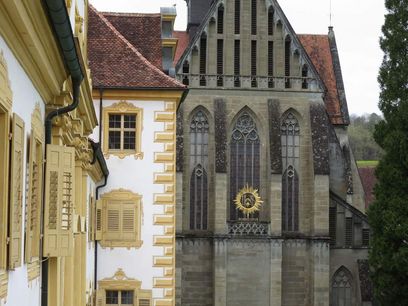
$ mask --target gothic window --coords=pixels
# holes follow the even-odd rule
[[[231,202],[230,217],[231,220],[238,220],[245,216],[235,208],[234,200],[238,192],[247,185],[259,190],[260,186],[260,140],[257,128],[254,120],[248,112],[243,112],[239,117],[232,132],[230,144],[230,204]],[[257,217],[257,214],[252,217]]]
[[[302,89],[308,89],[308,79],[307,81],[308,73],[308,67],[305,63],[305,65],[303,65],[302,70]]]
[[[239,0],[235,0],[235,8],[234,23],[235,29],[234,33],[236,34],[240,34],[240,11],[241,1]]]
[[[291,62],[290,64],[291,52],[291,39],[289,35],[288,35],[285,40],[285,78],[286,76],[285,83],[285,88],[289,88],[291,87],[290,78]]]
[[[203,33],[200,40],[200,68],[199,66],[200,72],[200,86],[206,86],[206,74],[207,68],[206,70],[207,62],[207,35],[204,33]]]
[[[183,71],[183,84],[188,86],[189,84],[189,76],[188,76],[190,69],[188,60],[187,62],[186,60],[183,64],[182,73]]]
[[[208,119],[202,110],[198,110],[194,115],[191,121],[190,128],[190,169],[192,169],[190,183],[190,230],[207,230],[208,225],[207,221],[208,217],[208,177],[207,173],[208,161],[208,146],[209,126]]]
[[[257,33],[257,0],[252,0],[251,7],[251,33],[252,35],[256,35]]]
[[[224,43],[223,39],[218,39],[217,42],[217,86],[223,87],[223,72],[224,68],[222,67],[224,66],[223,61],[223,55]]]
[[[256,79],[257,71],[257,42],[256,40],[252,40],[251,43],[251,87],[257,87],[257,77]]]
[[[352,280],[351,273],[344,267],[340,267],[334,275],[332,280],[331,289],[331,297],[330,306],[352,306]]]
[[[272,6],[268,9],[268,35],[273,35],[274,25],[274,10]]]
[[[274,54],[274,45],[273,41],[269,41],[268,44],[268,76],[271,78],[268,78],[268,86],[269,88],[273,88],[274,86],[273,76],[274,64],[273,60]]]
[[[298,121],[291,111],[284,116],[281,127],[282,160],[282,163],[284,171],[282,178],[282,230],[288,232],[299,231],[299,178],[297,170],[299,166],[300,129]]]
[[[234,87],[240,87],[240,40],[235,40],[234,43]]]
[[[218,8],[217,19],[217,33],[219,34],[223,34],[224,26],[224,8],[221,4]]]

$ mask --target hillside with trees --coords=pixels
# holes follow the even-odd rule
[[[382,150],[379,145],[375,142],[373,134],[375,130],[375,125],[381,121],[382,117],[374,113],[359,116],[357,115],[351,115],[350,121],[351,121],[349,128],[348,127],[350,145],[352,149],[354,156],[355,160],[360,161],[376,161],[380,159],[382,155]]]

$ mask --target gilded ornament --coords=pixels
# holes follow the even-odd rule
[[[246,186],[239,191],[234,201],[235,205],[236,205],[237,209],[243,212],[248,219],[249,215],[253,214],[259,211],[262,205],[263,201],[262,201],[260,196],[259,195],[258,190],[248,186],[248,183]]]

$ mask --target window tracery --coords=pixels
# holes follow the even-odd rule
[[[297,170],[299,167],[300,132],[300,127],[298,121],[292,112],[289,112],[284,118],[281,125],[282,162],[284,172],[282,178],[282,230],[291,232],[299,230],[299,178]]]
[[[334,275],[332,281],[331,290],[332,288],[330,306],[352,306],[352,282],[351,273],[344,267],[340,267]]]
[[[260,140],[256,124],[251,115],[247,112],[243,112],[239,117],[232,132],[230,143],[230,220],[238,220],[244,217],[243,213],[237,210],[234,203],[234,199],[240,190],[247,185],[259,190],[260,186]],[[258,212],[251,216],[254,218],[258,218],[259,214]]]
[[[190,230],[206,230],[208,226],[208,178],[207,174],[208,160],[208,147],[209,125],[208,118],[202,110],[198,110],[193,117],[190,124],[190,169],[192,169],[190,183]]]

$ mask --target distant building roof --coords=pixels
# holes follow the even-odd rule
[[[150,38],[137,35],[138,29],[134,27],[134,31],[126,28],[127,24],[137,25],[139,23],[143,29],[148,23],[156,24],[157,21],[155,17],[140,18],[141,14],[122,14],[106,13],[118,26],[120,30],[126,32],[123,34],[101,13],[97,11],[94,7],[90,6],[89,12],[88,47],[88,52],[94,87],[117,88],[136,88],[140,89],[155,88],[165,89],[172,88],[182,89],[186,87],[167,75],[160,69],[162,60],[157,57],[158,52],[156,41],[150,46],[149,43]],[[151,58],[155,65],[147,59],[138,48],[138,46],[146,53],[152,53]],[[157,40],[161,47],[161,37],[156,37],[152,40]],[[138,20],[146,18],[146,22]],[[160,67],[156,66],[160,60]],[[133,17],[134,21],[130,21]]]
[[[178,39],[178,43],[174,59],[174,65],[178,64],[177,63],[180,59],[183,54],[185,49],[188,47],[190,40],[189,33],[185,31],[174,31],[173,33],[173,37]]]
[[[375,167],[361,167],[363,168],[358,168],[359,173],[363,187],[366,197],[366,209],[373,203],[374,199],[374,188],[377,181],[377,179],[375,175]]]
[[[336,77],[335,69],[333,61],[333,57],[329,39],[329,35],[316,35],[305,34],[301,35],[298,35],[299,39],[309,56],[323,81],[327,89],[325,100],[326,108],[332,123],[333,124],[344,124],[348,123],[348,114],[343,114],[341,97],[339,96],[338,81]]]

